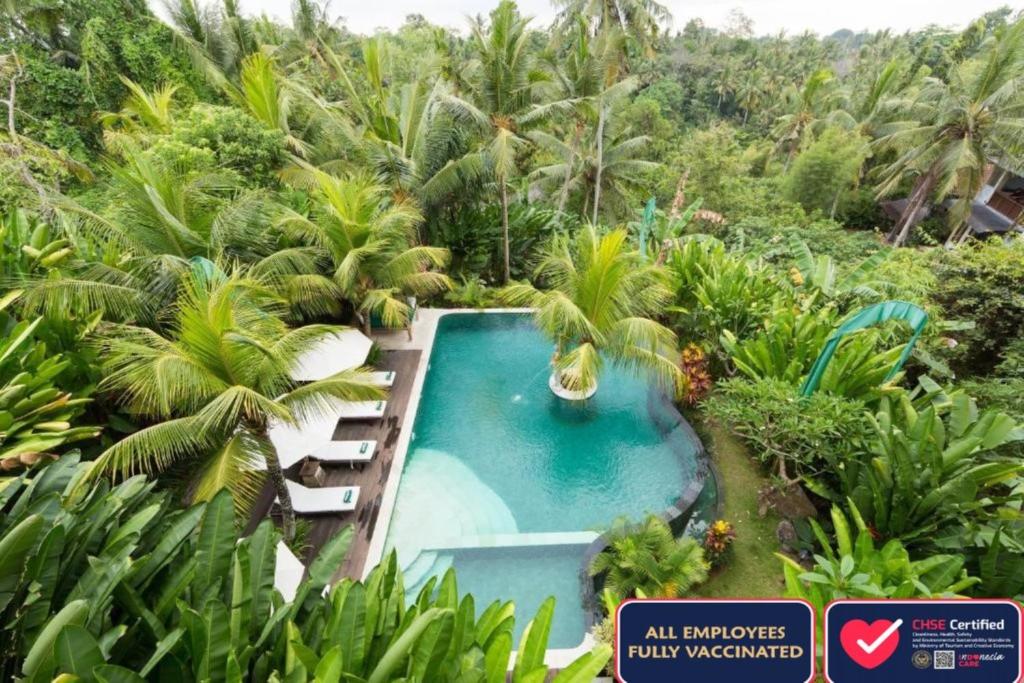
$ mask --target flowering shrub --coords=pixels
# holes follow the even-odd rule
[[[725,520],[718,520],[709,526],[705,535],[704,545],[705,557],[713,567],[721,565],[725,559],[736,537],[736,533],[732,524]]]
[[[683,380],[679,393],[679,399],[690,405],[694,405],[706,396],[712,385],[707,358],[703,351],[698,345],[691,343],[684,348],[681,354],[681,365]]]

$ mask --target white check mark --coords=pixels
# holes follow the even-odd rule
[[[862,639],[858,639],[857,643],[867,654],[871,654],[887,640],[899,627],[903,623],[902,619],[898,619],[890,625],[874,642],[869,645]]]

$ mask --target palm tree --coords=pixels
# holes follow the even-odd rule
[[[759,108],[765,96],[764,88],[765,74],[760,68],[746,68],[736,88],[735,94],[737,99],[737,103],[743,110],[743,124],[747,124],[751,112]]]
[[[483,139],[482,147],[473,154],[483,162],[496,183],[501,203],[504,253],[504,282],[510,279],[510,248],[508,227],[508,184],[517,171],[516,155],[527,143],[519,133],[540,121],[552,110],[566,105],[558,102],[535,107],[534,102],[537,86],[546,79],[533,66],[526,29],[529,19],[520,16],[513,1],[503,0],[492,13],[489,26],[485,27],[481,20],[473,20],[471,42],[476,55],[471,101],[449,94],[443,100],[458,121],[472,127]]]
[[[364,400],[383,396],[364,370],[345,371],[324,380],[298,385],[289,378],[299,356],[317,339],[339,328],[321,325],[289,329],[280,316],[284,305],[274,294],[238,273],[227,275],[208,262],[193,268],[172,311],[168,334],[163,335],[146,328],[119,325],[104,341],[105,375],[101,388],[112,393],[133,414],[158,420],[110,447],[95,461],[91,477],[161,471],[184,460],[198,458],[189,496],[195,500],[208,500],[226,486],[242,504],[250,502],[258,491],[261,463],[265,463],[283,512],[285,538],[294,536],[294,514],[280,463],[267,431],[273,423],[292,423],[305,416],[329,411],[331,399]]]
[[[835,81],[832,72],[827,69],[821,69],[810,75],[800,88],[792,86],[783,93],[784,97],[786,113],[776,118],[773,133],[777,140],[777,146],[786,153],[786,169],[809,135],[835,115],[830,105],[835,93],[830,90],[830,85]]]
[[[1014,158],[1020,154],[1024,140],[1024,116],[1021,111],[1021,88],[1024,83],[1024,20],[1018,20],[986,44],[979,59],[961,63],[950,72],[948,80],[927,78],[916,99],[893,102],[891,106],[904,111],[910,120],[893,123],[883,128],[879,146],[898,150],[901,154],[884,172],[878,187],[879,197],[893,192],[905,178],[914,178],[914,183],[907,206],[888,237],[897,246],[906,242],[918,211],[929,201],[939,202],[954,193],[958,198],[950,212],[952,227],[949,244],[961,243],[970,233],[966,223],[972,202],[983,184],[985,170],[990,158]]]
[[[311,192],[315,203],[311,217],[289,210],[284,211],[278,223],[286,233],[322,251],[330,261],[332,273],[329,277],[313,273],[304,276],[302,285],[310,299],[346,299],[351,302],[365,330],[369,333],[372,317],[377,316],[385,327],[398,328],[409,325],[412,309],[404,298],[409,295],[425,297],[449,290],[452,284],[447,276],[432,269],[446,266],[450,257],[447,249],[414,244],[415,233],[422,216],[412,202],[406,199],[390,199],[387,188],[365,174],[341,178],[310,168],[308,172],[315,182]]]
[[[286,143],[298,156],[305,156],[308,151],[308,145],[305,140],[293,133],[291,125],[291,116],[297,97],[301,101],[310,102],[315,100],[311,93],[279,73],[273,59],[262,52],[256,52],[242,60],[238,87],[225,82],[224,87],[229,96],[242,108],[256,119],[269,128],[280,130],[285,136]]]
[[[727,62],[724,68],[716,76],[713,90],[717,96],[716,111],[721,113],[722,107],[728,97],[734,95],[738,88],[735,75],[731,64]]]
[[[530,284],[515,284],[504,289],[501,297],[511,305],[534,307],[537,324],[554,342],[552,389],[561,387],[579,395],[590,395],[597,389],[597,380],[604,358],[638,371],[649,370],[668,385],[679,380],[679,371],[674,361],[676,339],[672,332],[652,319],[673,298],[665,271],[644,261],[638,252],[631,249],[626,231],[619,229],[600,236],[594,226],[590,225],[580,230],[574,241],[562,236],[555,238],[536,270],[536,277],[551,288],[542,292]]]
[[[662,26],[670,24],[672,17],[667,7],[653,0],[554,0],[554,5],[560,9],[556,21],[562,31],[568,28],[582,18],[586,22],[592,34],[597,35],[605,31],[615,29],[623,31],[649,56],[653,55],[653,45],[659,34]]]
[[[895,58],[878,68],[877,72],[859,89],[852,93],[847,102],[837,113],[837,122],[844,127],[855,131],[870,138],[874,138],[885,117],[891,113],[890,108],[886,106],[899,92],[906,74],[907,64],[903,59]]]
[[[258,51],[259,47],[252,22],[241,14],[238,0],[223,0],[223,7],[218,8],[201,0],[164,0],[177,42],[183,47],[197,68],[211,84],[220,87],[238,78],[244,58]]]
[[[32,304],[29,309],[59,311],[62,306],[85,316],[102,309],[108,319],[156,322],[154,314],[172,303],[181,277],[189,270],[191,259],[198,257],[214,259],[224,256],[251,264],[270,258],[261,268],[266,275],[281,276],[279,265],[289,256],[295,256],[295,250],[287,249],[281,255],[275,236],[270,234],[271,204],[256,191],[239,191],[236,177],[217,171],[193,170],[162,160],[124,141],[122,162],[108,164],[108,205],[96,210],[68,197],[58,196],[52,200],[67,238],[87,240],[104,258],[78,263],[60,277],[46,277],[20,283]]]
[[[130,79],[121,75],[120,79],[129,90],[129,95],[125,100],[119,113],[100,113],[100,120],[106,125],[120,123],[128,130],[133,132],[142,131],[157,133],[169,133],[173,122],[173,96],[179,87],[175,85],[163,85],[151,93]]]
[[[614,104],[635,90],[637,83],[635,79],[627,79],[620,84],[616,80],[620,72],[620,57],[625,36],[621,31],[610,29],[594,37],[590,35],[588,23],[584,18],[578,16],[569,51],[564,56],[555,51],[548,51],[545,56],[562,101],[572,106],[567,143],[547,131],[532,131],[529,135],[532,141],[551,152],[561,161],[535,170],[533,175],[548,184],[561,177],[561,187],[559,191],[558,212],[564,211],[571,189],[582,189],[577,181],[586,175],[579,172],[587,155],[583,148],[587,132],[594,128],[595,118],[603,139],[604,119],[609,113],[609,109],[603,106],[607,102]],[[604,164],[599,160],[592,168],[603,168]],[[596,184],[593,180],[586,185],[592,189]],[[592,151],[589,156],[592,161],[595,155]],[[595,208],[599,207],[599,201],[595,201]]]
[[[589,572],[593,576],[603,575],[606,588],[612,592],[619,602],[632,597],[669,598],[683,597],[689,590],[707,579],[709,566],[705,560],[703,550],[694,538],[687,536],[676,539],[667,523],[656,515],[649,515],[641,525],[632,528],[626,520],[619,519],[611,529],[609,546],[593,558]]]
[[[529,136],[532,141],[556,157],[557,162],[536,168],[530,175],[537,187],[550,194],[559,193],[559,210],[563,210],[571,193],[583,199],[581,211],[585,214],[593,200],[592,219],[599,215],[597,208],[612,208],[612,215],[627,215],[635,198],[635,191],[642,189],[650,178],[650,172],[660,167],[658,163],[642,158],[651,139],[644,135],[631,135],[631,130],[612,110],[604,116],[611,120],[601,127],[605,139],[598,145],[595,128],[586,128],[591,134],[565,142],[544,131],[531,131]]]
[[[484,160],[481,154],[466,153],[465,144],[467,136],[442,104],[443,99],[450,91],[450,86],[440,78],[431,85],[427,79],[417,78],[400,86],[388,85],[392,78],[387,71],[385,44],[379,37],[363,41],[361,70],[353,75],[342,58],[327,46],[321,48],[331,72],[344,86],[349,94],[345,104],[357,122],[354,128],[338,127],[351,148],[355,148],[369,167],[395,188],[400,195],[413,196],[427,209],[438,205],[457,191],[477,181],[484,173]],[[329,154],[315,164],[325,172],[345,164],[339,157],[349,150],[338,150],[339,154]],[[305,166],[297,165],[286,170],[285,178],[300,179],[305,172]],[[355,82],[364,82],[369,87],[358,88]]]

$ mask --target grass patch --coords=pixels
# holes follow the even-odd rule
[[[707,449],[718,471],[720,492],[723,497],[721,517],[734,524],[737,535],[731,556],[724,567],[714,573],[710,579],[694,591],[696,597],[780,597],[784,591],[783,575],[780,561],[772,554],[779,548],[775,529],[781,519],[771,510],[763,517],[758,516],[758,493],[769,481],[761,472],[759,465],[739,439],[717,424],[707,422],[701,431]]]

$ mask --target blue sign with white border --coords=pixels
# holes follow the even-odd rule
[[[865,680],[907,683],[953,681],[997,683],[1016,683],[1022,679],[1022,617],[1020,605],[1011,600],[840,600],[829,604],[825,611],[825,678],[830,683],[851,683]]]
[[[801,600],[704,600],[694,599],[666,600],[627,600],[619,606],[616,617],[616,677],[624,683],[660,683],[664,681],[757,681],[761,683],[807,683],[814,678],[815,656],[814,631],[814,611],[810,604]]]

